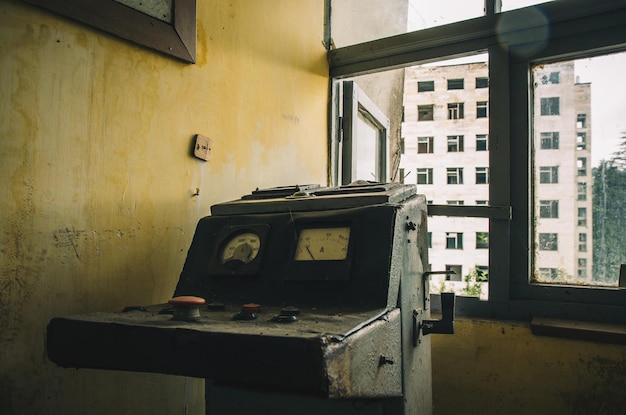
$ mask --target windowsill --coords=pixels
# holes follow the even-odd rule
[[[626,326],[617,324],[590,322],[573,320],[567,320],[539,317],[534,317],[530,325],[532,333],[536,335],[574,339],[605,343],[626,344]]]

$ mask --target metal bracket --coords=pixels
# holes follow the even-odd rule
[[[441,293],[442,316],[442,320],[423,320],[421,328],[421,332],[425,335],[432,334],[454,334],[454,317],[455,297],[455,293]]]

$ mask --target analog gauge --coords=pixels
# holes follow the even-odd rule
[[[243,233],[239,233],[231,237],[225,242],[221,251],[220,258],[221,265],[231,261],[238,261],[247,264],[253,261],[258,255],[261,243],[259,235],[252,232],[247,232]]]
[[[345,260],[347,257],[350,234],[350,227],[332,227],[330,228],[307,228],[301,230],[298,238],[294,260],[299,261],[318,261]]]

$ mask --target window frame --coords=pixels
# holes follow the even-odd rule
[[[428,104],[426,105],[418,105],[417,108],[417,120],[418,122],[422,122],[433,121],[434,119],[434,104]],[[423,118],[420,113],[429,114],[431,118]],[[428,112],[423,110],[428,109]],[[420,111],[420,108],[422,108],[422,111]]]
[[[433,168],[417,168],[416,171],[416,184],[425,185],[432,185],[433,183]],[[420,183],[420,177],[424,177],[424,173],[426,178],[426,183]]]
[[[488,101],[477,101],[476,104],[476,117],[477,119],[481,119],[488,118],[488,112],[489,114],[488,105]]]
[[[389,151],[389,120],[386,116],[375,104],[358,86],[354,81],[342,81],[342,88],[342,139],[336,142],[339,147],[336,151],[341,154],[341,166],[335,166],[336,171],[341,175],[337,180],[343,185],[348,184],[357,179],[357,150],[360,144],[358,137],[358,123],[359,117],[363,117],[371,127],[377,130],[375,157],[375,181],[387,181],[390,176],[388,171],[389,167],[388,157]]]
[[[476,166],[475,169],[475,184],[480,185],[488,185],[489,183],[490,178],[489,167],[480,167]],[[484,176],[484,181],[483,179]]]
[[[463,90],[464,88],[464,79],[462,78],[457,78],[453,79],[448,79],[447,82],[447,90]]]
[[[448,135],[446,137],[447,153],[457,153],[464,152],[464,135]]]
[[[475,137],[476,142],[475,145],[476,151],[489,151],[489,134],[476,134]],[[484,143],[484,149],[483,146],[483,141]],[[479,147],[479,143],[481,143],[480,145]]]
[[[463,185],[464,183],[463,172],[463,168],[461,167],[447,167],[446,170],[446,184],[449,185]],[[456,181],[453,183],[451,183],[450,178],[454,177]],[[453,175],[450,174],[453,173]]]
[[[447,25],[389,37],[351,46],[329,50],[329,73],[332,78],[361,75],[485,51],[489,53],[489,132],[490,139],[489,166],[491,172],[489,206],[429,206],[429,215],[486,217],[490,219],[489,301],[468,297],[457,297],[457,314],[466,316],[528,319],[538,315],[556,318],[573,318],[626,324],[626,290],[590,287],[538,284],[531,283],[533,234],[532,141],[530,122],[531,101],[530,68],[532,64],[599,55],[626,49],[626,5],[621,0],[561,0],[540,5],[543,14],[550,23],[550,37],[541,47],[525,54],[521,53],[538,28],[527,18],[530,7],[499,13],[499,2],[486,2],[495,8],[488,10],[485,16]],[[504,19],[518,24],[511,32],[497,32],[498,22]],[[433,311],[440,307],[439,295],[431,295]]]
[[[559,150],[559,145],[560,135],[558,131],[541,131],[540,134],[540,150]],[[544,146],[544,142],[549,143],[549,146]]]
[[[433,154],[434,152],[434,136],[418,136],[417,139],[417,154]],[[421,146],[422,147],[425,146],[427,151],[420,151]]]
[[[448,120],[460,120],[464,119],[464,102],[450,102],[452,103],[448,103],[447,107],[448,111]]]
[[[417,84],[417,92],[420,93],[429,92],[433,92],[435,89],[434,81],[430,80],[432,81],[418,81]]]

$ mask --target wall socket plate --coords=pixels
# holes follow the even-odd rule
[[[200,159],[208,162],[211,156],[212,146],[212,139],[208,137],[197,134],[196,137],[194,147],[194,156]]]

